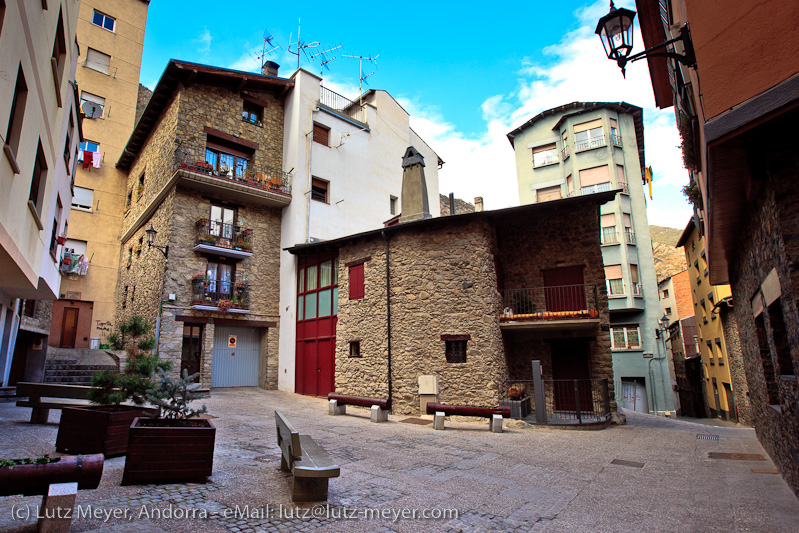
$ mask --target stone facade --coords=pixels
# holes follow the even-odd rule
[[[740,338],[734,308],[724,305],[719,308],[729,363],[729,368],[737,409],[738,422],[748,426],[753,426],[753,422],[750,407],[750,395],[743,362]]]
[[[200,381],[205,386],[211,385],[212,359],[216,321],[223,320],[228,327],[240,321],[242,326],[258,328],[260,340],[259,385],[266,388],[277,388],[279,273],[281,208],[252,204],[226,196],[222,186],[210,194],[175,184],[176,157],[187,151],[204,160],[208,127],[242,141],[257,144],[252,162],[279,169],[282,165],[283,130],[283,104],[271,93],[250,90],[247,94],[266,103],[261,124],[253,124],[241,119],[242,95],[224,88],[197,83],[189,87],[179,86],[170,99],[130,168],[127,189],[131,199],[122,234],[130,233],[122,248],[117,296],[117,320],[139,315],[154,325],[159,314],[159,302],[164,302],[159,340],[159,355],[172,361],[174,372],[180,371],[183,342],[183,323],[202,324]],[[234,313],[194,309],[192,276],[205,273],[209,261],[221,261],[213,252],[201,253],[193,251],[198,236],[197,221],[201,218],[209,218],[211,203],[235,209],[236,225],[252,230],[252,256],[235,261],[233,281],[249,284],[249,313]],[[154,244],[170,246],[168,263],[159,251],[148,247],[144,229],[151,226],[158,231]],[[275,327],[267,327],[264,323],[274,323]]]

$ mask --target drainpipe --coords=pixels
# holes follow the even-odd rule
[[[311,206],[312,184],[312,160],[313,142],[309,139],[313,134],[313,120],[314,114],[319,112],[318,106],[317,108],[312,110],[311,115],[311,125],[310,130],[306,135],[306,140],[308,148],[308,157],[309,161],[308,168],[308,179],[307,202],[306,225],[306,244],[310,242],[310,216]]]
[[[386,270],[385,274],[386,280],[386,297],[387,343],[387,361],[388,401],[392,402],[392,365],[391,324],[390,286],[390,240],[385,231],[381,231],[381,235],[385,243]]]

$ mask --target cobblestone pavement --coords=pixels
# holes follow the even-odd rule
[[[248,388],[217,390],[205,402],[217,428],[214,473],[207,484],[120,486],[125,457],[107,459],[100,488],[79,492],[73,531],[153,532],[358,531],[403,532],[434,531],[795,531],[799,518],[799,502],[778,474],[775,470],[750,428],[716,427],[628,412],[628,425],[599,431],[573,431],[533,427],[508,420],[504,434],[489,433],[486,422],[448,421],[446,431],[434,431],[431,425],[402,423],[403,416],[391,416],[388,424],[370,424],[367,409],[348,408],[348,416],[328,417],[326,400],[283,392]],[[330,481],[329,501],[323,505],[293,505],[290,500],[291,476],[280,472],[273,410],[281,410],[301,433],[311,435],[341,466],[341,476]],[[11,458],[53,454],[59,411],[53,411],[48,425],[28,425],[30,411],[6,401],[0,403],[0,457]],[[0,531],[36,531],[35,520],[14,519],[30,511],[34,516],[41,497],[0,497]],[[765,461],[710,459],[709,452],[761,454]],[[116,511],[127,516],[107,519],[84,515]],[[719,439],[698,439],[696,435],[717,435]]]

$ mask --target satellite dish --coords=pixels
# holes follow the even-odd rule
[[[93,119],[102,117],[103,111],[103,107],[97,104],[91,102],[85,101],[82,106],[82,110],[87,119],[88,118]]]

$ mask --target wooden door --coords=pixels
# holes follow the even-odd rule
[[[190,376],[201,371],[201,352],[202,326],[184,325],[181,364],[181,376],[186,369]],[[200,376],[198,375],[195,381],[199,381]]]
[[[65,348],[74,348],[77,333],[79,309],[69,307],[64,309],[60,347]]]
[[[577,311],[587,309],[586,303],[583,270],[583,266],[572,266],[542,270],[545,289],[546,303],[546,310],[555,312],[562,311]]]
[[[588,341],[579,339],[552,341],[552,371],[554,383],[555,410],[576,411],[577,403],[576,398],[575,385],[579,394],[580,411],[591,412],[593,404],[590,376],[590,367]]]

